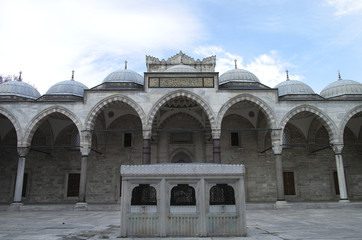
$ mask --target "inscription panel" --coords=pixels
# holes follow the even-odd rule
[[[208,78],[192,77],[164,77],[160,78],[156,77],[150,77],[149,80],[149,88],[213,88],[214,86],[214,79],[209,77]]]

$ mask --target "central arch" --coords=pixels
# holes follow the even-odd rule
[[[201,107],[205,112],[210,122],[212,130],[216,127],[216,123],[214,114],[210,105],[199,96],[191,92],[183,90],[177,90],[166,95],[157,101],[156,103],[151,110],[148,116],[147,121],[147,125],[148,129],[151,129],[152,124],[156,115],[156,114],[163,105],[168,101],[174,98],[180,97],[184,97],[194,101],[200,105]]]

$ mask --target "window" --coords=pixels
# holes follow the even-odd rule
[[[291,134],[290,129],[286,127],[286,129],[285,127],[283,133],[282,137],[282,141],[283,147],[289,147],[291,143]]]
[[[187,184],[178,184],[177,186],[172,188],[171,193],[171,195],[170,204],[175,206],[180,205],[196,205],[195,192],[194,188],[190,186]]]
[[[134,188],[132,192],[131,206],[132,205],[157,205],[156,190],[156,189],[148,184],[140,184],[140,185]]]
[[[294,177],[294,173],[292,172],[283,172],[284,190],[284,194],[287,195],[295,195],[295,190]]]
[[[230,186],[226,184],[216,184],[216,186],[213,186],[210,190],[210,205],[235,205],[235,198],[234,191],[233,187]]]
[[[238,132],[232,132],[231,135],[231,146],[239,146],[239,136]]]
[[[124,136],[124,147],[131,147],[132,145],[132,133],[125,133]]]
[[[79,196],[80,178],[80,174],[78,173],[69,173],[68,178],[67,195],[67,197],[77,197]]]
[[[174,144],[191,144],[192,142],[192,133],[188,132],[181,132],[177,133],[171,133],[171,143]]]
[[[340,195],[339,186],[338,175],[336,171],[334,173],[333,171],[334,181],[335,191],[336,195]]]

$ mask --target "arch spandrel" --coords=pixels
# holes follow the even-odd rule
[[[270,129],[271,128],[275,128],[276,126],[275,115],[271,108],[262,100],[252,95],[248,94],[243,94],[236,96],[231,99],[224,104],[221,108],[218,114],[217,121],[217,126],[220,130],[221,128],[222,121],[227,111],[234,105],[240,102],[245,101],[251,102],[255,104],[256,106],[260,108],[265,115],[268,121]]]
[[[146,115],[141,107],[132,99],[128,97],[121,95],[115,95],[108,97],[99,101],[90,111],[87,117],[85,122],[85,126],[88,131],[93,130],[94,126],[95,123],[98,116],[105,107],[112,103],[121,102],[126,104],[133,108],[140,118],[142,123],[143,129],[143,130],[147,130],[146,127]]]
[[[16,118],[11,113],[6,110],[2,108],[0,108],[0,114],[4,115],[7,119],[11,122],[15,129],[17,137],[17,146],[20,147],[21,145],[22,137],[21,139],[22,134],[22,130],[20,124]]]
[[[284,128],[291,118],[297,114],[303,112],[309,112],[315,114],[318,119],[322,122],[323,126],[327,129],[330,141],[330,143],[335,143],[338,139],[337,129],[334,123],[330,117],[325,113],[319,109],[313,106],[307,105],[303,105],[296,107],[291,110],[287,113],[285,115],[280,123],[279,127],[282,131],[280,131],[280,139],[282,139],[282,136]]]
[[[354,108],[347,113],[346,113],[341,122],[338,129],[338,141],[339,143],[343,143],[343,138],[345,129],[349,120],[355,115],[362,112],[362,106],[358,106]]]
[[[30,122],[26,129],[27,129],[25,133],[24,134],[23,139],[20,146],[27,147],[31,145],[32,138],[35,132],[41,124],[46,117],[53,113],[60,113],[68,117],[76,126],[79,132],[81,138],[82,138],[82,134],[83,126],[81,122],[75,114],[71,111],[63,107],[58,106],[54,106],[46,109],[36,115]]]
[[[174,98],[180,97],[184,97],[194,101],[200,105],[200,106],[204,111],[210,122],[211,126],[211,128],[215,128],[216,127],[216,123],[214,114],[211,107],[206,101],[199,96],[191,92],[183,90],[179,90],[172,92],[164,96],[156,102],[150,111],[148,116],[147,119],[146,123],[149,129],[151,129],[153,121],[159,109],[168,101]]]

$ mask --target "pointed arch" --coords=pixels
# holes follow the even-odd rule
[[[13,125],[15,129],[17,137],[17,145],[20,146],[21,144],[21,134],[22,134],[21,130],[22,130],[18,121],[12,114],[5,109],[4,108],[0,108],[0,114],[4,115]]]
[[[275,118],[274,113],[270,107],[262,100],[261,99],[249,94],[242,94],[235,97],[234,97],[225,103],[221,108],[218,114],[217,121],[217,126],[220,130],[221,128],[222,121],[227,111],[228,110],[234,105],[240,102],[244,101],[248,101],[253,103],[260,108],[265,115],[268,120],[269,126],[269,127],[274,128],[275,126]]]
[[[145,129],[146,117],[146,115],[141,107],[132,99],[128,97],[118,94],[117,95],[113,95],[106,98],[100,101],[92,108],[87,117],[85,123],[87,131],[88,130],[92,130],[94,127],[96,120],[97,117],[105,107],[112,103],[119,102],[121,102],[125,103],[134,109],[137,113],[140,118],[142,123],[143,129]]]
[[[21,146],[26,147],[30,146],[31,144],[32,139],[35,132],[41,124],[43,119],[53,113],[60,113],[68,117],[76,126],[79,132],[81,138],[83,127],[81,122],[78,118],[73,112],[63,107],[58,106],[54,106],[46,109],[41,112],[34,117],[30,122],[26,129],[27,129],[23,137],[22,141]]]
[[[338,133],[338,141],[341,143],[343,143],[343,137],[345,128],[349,120],[355,115],[361,112],[362,112],[362,106],[358,106],[354,108],[347,113],[346,114],[343,118],[343,119],[340,124]]]
[[[315,114],[318,119],[322,122],[323,126],[327,129],[330,141],[330,143],[332,143],[336,142],[337,138],[337,133],[336,129],[337,129],[334,123],[329,116],[319,109],[315,107],[308,105],[301,105],[291,110],[286,114],[285,115],[280,123],[279,128],[283,130],[281,131],[280,132],[280,139],[282,139],[282,137],[283,131],[286,125],[292,117],[299,113],[304,112],[309,112]]]
[[[172,92],[164,96],[155,103],[148,115],[146,124],[150,130],[155,116],[159,109],[168,101],[174,98],[181,97],[185,97],[194,101],[198,103],[205,112],[210,122],[212,128],[216,128],[216,123],[214,114],[210,105],[203,99],[199,96],[191,92],[184,90],[179,90]]]

